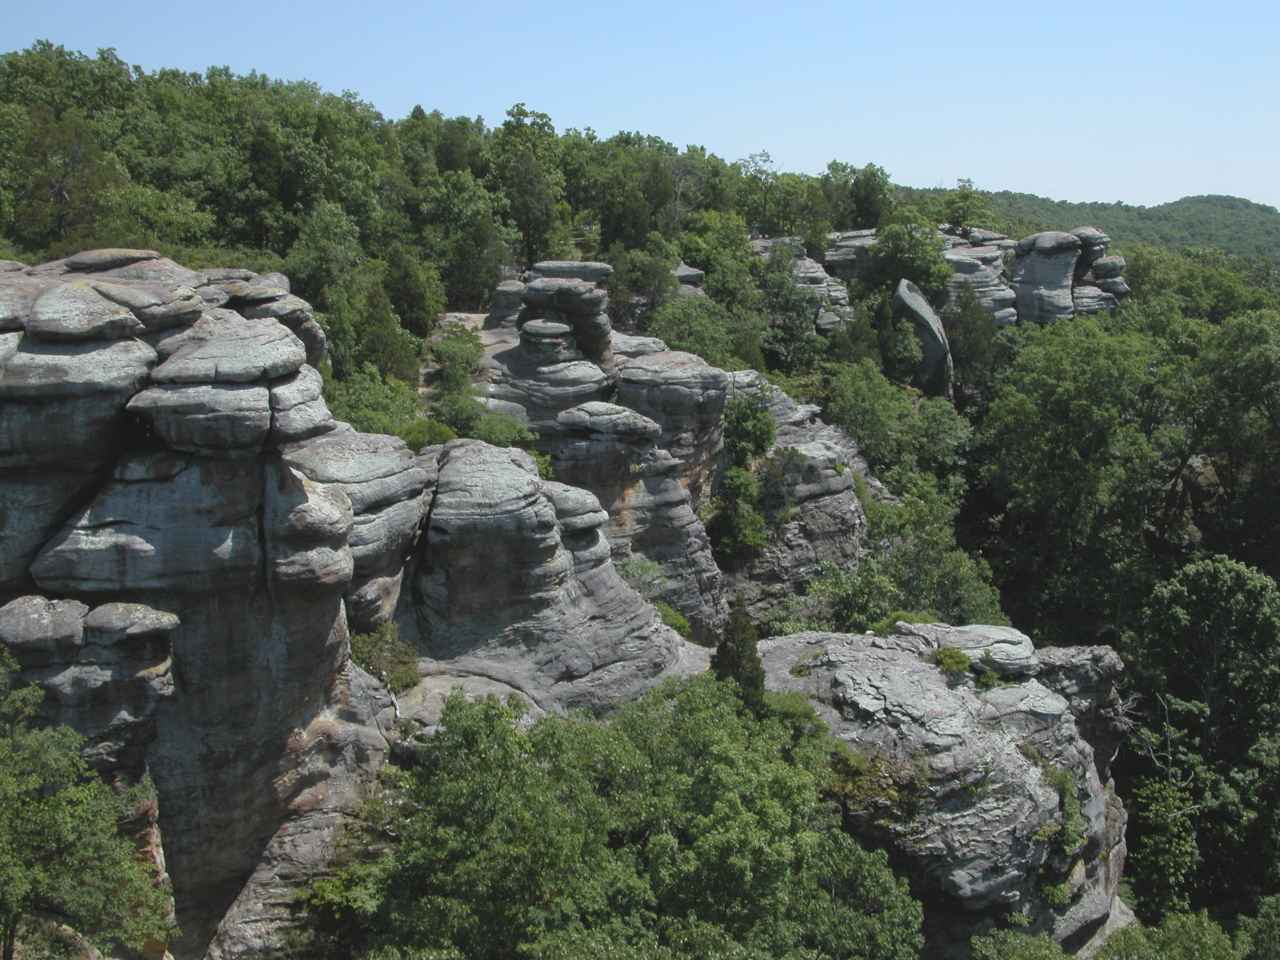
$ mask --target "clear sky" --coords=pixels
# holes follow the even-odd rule
[[[1280,3],[1270,0],[1063,3],[801,2],[624,0],[598,4],[480,0],[449,2],[318,0],[145,0],[0,0],[0,50],[22,49],[41,37],[91,54],[103,46],[147,70],[165,66],[201,71],[211,65],[317,82],[326,90],[354,90],[392,119],[416,105],[500,122],[507,107],[520,100],[551,115],[558,128],[590,126],[603,135],[634,129],[683,145],[700,144],[729,160],[767,149],[781,169],[818,173],[830,159],[883,164],[898,183],[945,187],[966,176],[982,189],[1012,189],[1061,199],[1154,204],[1192,194],[1223,193],[1280,206]]]

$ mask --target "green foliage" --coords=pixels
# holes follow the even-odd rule
[[[688,620],[684,615],[669,604],[658,600],[654,605],[663,623],[674,630],[684,639],[689,639],[692,635],[692,629]]]
[[[1137,897],[1137,913],[1145,920],[1153,921],[1167,914],[1189,910],[1189,893],[1201,860],[1196,837],[1193,799],[1184,787],[1165,779],[1144,779],[1133,793],[1137,837],[1131,856],[1128,873]]]
[[[132,841],[120,833],[120,824],[131,814],[129,793],[118,794],[94,774],[82,756],[83,739],[67,726],[31,727],[43,694],[36,686],[14,687],[15,662],[0,646],[0,940],[6,960],[14,956],[15,944],[34,943],[46,935],[44,916],[53,915],[103,950],[120,943],[137,950],[149,941],[165,943],[174,933],[168,920],[169,898],[150,865],[139,857]]]
[[[843,428],[856,440],[863,455],[873,468],[885,469],[893,467],[908,471],[925,471],[938,476],[953,474],[963,462],[972,432],[968,422],[956,412],[949,402],[940,398],[920,398],[915,392],[892,384],[868,358],[837,370],[831,380],[826,413],[830,421]]]
[[[310,955],[381,957],[414,955],[485,957],[741,957],[791,956],[909,960],[920,950],[920,909],[889,871],[883,854],[864,852],[841,831],[818,797],[827,759],[812,716],[756,717],[743,710],[732,686],[706,676],[681,685],[666,685],[619,711],[607,724],[580,717],[550,717],[530,726],[516,724],[516,711],[493,700],[468,704],[459,693],[447,700],[439,732],[421,747],[416,764],[392,783],[394,818],[368,817],[377,845],[307,897],[317,938]]]
[[[1097,954],[1098,960],[1242,960],[1243,951],[1234,944],[1226,932],[1205,913],[1173,913],[1156,927],[1130,926],[1112,935]]]
[[[772,249],[768,258],[757,270],[761,297],[761,308],[769,319],[763,345],[765,357],[771,369],[792,373],[813,369],[823,357],[827,342],[815,332],[814,324],[818,313],[818,302],[813,293],[796,282],[792,270],[794,252],[779,244]]]
[[[736,597],[731,608],[727,624],[711,658],[711,669],[717,678],[734,682],[746,708],[757,716],[762,716],[765,711],[763,666],[757,650],[758,632],[740,597]]]
[[[945,195],[942,201],[942,210],[944,221],[953,227],[964,230],[971,227],[986,226],[991,223],[991,216],[986,195],[976,190],[971,180],[962,179],[957,182],[957,187]]]
[[[968,655],[959,649],[946,647],[937,649],[933,656],[933,662],[947,675],[949,680],[954,683],[968,676],[972,663]]]
[[[1009,930],[999,930],[972,939],[971,948],[973,960],[1065,960],[1069,955],[1047,934],[1032,936]]]
[[[756,458],[767,452],[774,443],[776,427],[764,396],[759,393],[734,395],[725,408],[723,435],[724,449],[730,463],[737,467],[748,468]]]
[[[351,657],[354,662],[371,675],[381,679],[392,693],[401,693],[417,685],[419,678],[417,663],[417,653],[414,648],[399,637],[398,629],[394,623],[389,622],[381,625],[374,632],[367,634],[356,634],[351,637]]]
[[[707,297],[676,297],[666,301],[645,319],[645,333],[663,340],[670,349],[697,354],[715,366],[728,370],[750,368],[761,369],[765,366],[762,351],[765,324],[759,315],[736,316],[721,304]]]
[[[667,241],[660,233],[649,233],[642,246],[630,249],[616,243],[609,251],[609,260],[615,269],[608,282],[610,311],[616,321],[626,326],[634,322],[637,304],[642,305],[642,311],[661,308],[675,291],[677,284],[672,272],[678,263],[679,255],[675,245]]]
[[[850,217],[848,225],[850,229],[867,229],[877,227],[889,217],[893,210],[893,191],[887,170],[874,164],[867,164],[854,175],[850,187]]]
[[[1280,896],[1270,896],[1260,902],[1256,916],[1243,918],[1239,939],[1244,947],[1243,960],[1280,960]]]
[[[934,224],[912,207],[900,207],[879,227],[862,283],[867,289],[886,291],[890,296],[900,280],[907,279],[916,284],[932,304],[944,301],[951,271],[942,254],[943,242]]]
[[[564,176],[558,166],[559,146],[551,119],[545,114],[530,110],[523,104],[517,104],[507,111],[507,119],[495,133],[491,149],[493,182],[507,198],[509,215],[522,236],[524,261],[530,265],[550,251],[548,240],[557,221],[564,188]]]
[[[738,568],[748,563],[768,543],[768,532],[766,520],[759,510],[761,491],[759,481],[749,470],[732,466],[723,474],[719,499],[719,509],[707,524],[707,532],[712,542],[717,561],[728,568]]]
[[[440,443],[453,438],[453,431],[437,421],[430,421],[423,416],[416,392],[407,384],[392,377],[382,377],[374,364],[365,363],[344,381],[326,378],[324,393],[328,406],[335,417],[348,422],[359,431],[400,436],[414,451],[430,443]]]

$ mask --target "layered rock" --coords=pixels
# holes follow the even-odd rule
[[[804,245],[798,236],[753,240],[751,246],[754,253],[766,259],[778,251],[791,259],[791,274],[800,289],[810,297],[813,303],[815,329],[819,334],[830,335],[843,326],[852,318],[848,290],[843,279],[830,275],[822,263],[807,256]]]
[[[1017,323],[1016,292],[1006,283],[1003,273],[1004,248],[992,244],[975,245],[953,245],[944,252],[944,258],[953,271],[948,283],[948,298],[951,303],[956,303],[963,290],[971,291],[978,304],[989,313],[998,327]]]
[[[652,587],[652,598],[668,603],[688,618],[696,641],[712,642],[725,618],[721,573],[713,559],[708,535],[693,508],[688,489],[680,481],[680,464],[668,451],[657,446],[663,432],[659,424],[631,409],[596,401],[572,408],[559,415],[551,457],[556,477],[592,492],[608,515],[605,530],[616,561],[639,556],[661,566],[660,580]]]
[[[417,637],[429,692],[456,683],[488,691],[498,687],[517,694],[542,711],[573,706],[598,710],[641,692],[663,675],[690,671],[697,662],[681,640],[619,576],[605,532],[608,517],[593,493],[540,479],[534,461],[520,451],[498,449],[477,441],[459,440],[425,452],[436,472],[427,531],[413,574],[413,600],[402,611],[401,635]],[[415,699],[428,705],[432,698],[419,691]]]
[[[860,476],[880,489],[852,440],[843,432],[820,421],[817,406],[798,404],[754,370],[731,374],[731,395],[761,398],[775,423],[775,443],[765,455],[766,462],[776,462],[786,515],[763,550],[743,568],[726,574],[727,592],[742,600],[751,616],[761,622],[806,591],[807,584],[829,563],[843,568],[857,563],[866,551],[866,517],[855,488],[854,476]]]
[[[1012,285],[1017,297],[1018,316],[1022,322],[1049,323],[1072,316],[1075,312],[1072,290],[1076,264],[1081,248],[1080,240],[1072,234],[1063,232],[1045,232],[1023,239],[1018,243],[1012,271]]]
[[[1026,638],[990,628],[898,625],[898,633],[885,637],[809,633],[766,641],[760,644],[768,688],[806,693],[834,733],[863,759],[850,767],[850,776],[869,778],[861,787],[875,800],[845,803],[846,824],[867,841],[887,848],[894,862],[911,875],[915,894],[924,898],[931,955],[963,955],[968,937],[992,921],[1020,913],[1029,932],[1045,931],[1072,950],[1085,944],[1110,920],[1124,857],[1123,820],[1099,774],[1094,751],[1077,727],[1068,701],[1035,678],[1039,666]],[[969,677],[951,678],[931,661],[942,646],[972,649],[1016,649],[1016,665],[1002,683],[981,688]],[[860,783],[851,781],[851,796],[857,796]]]

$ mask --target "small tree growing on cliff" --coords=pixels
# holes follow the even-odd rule
[[[711,659],[711,667],[717,678],[734,681],[738,685],[744,705],[756,716],[762,716],[765,710],[763,665],[757,650],[758,633],[739,595],[734,601],[724,633]]]
[[[93,774],[81,755],[82,739],[67,726],[35,729],[28,724],[42,700],[42,692],[34,685],[14,689],[12,679],[15,663],[0,646],[0,938],[3,960],[15,958],[18,940],[38,939],[63,924],[102,948],[117,942],[139,950],[149,941],[162,942],[169,940],[168,893],[157,883],[151,867],[139,858],[132,842],[119,834],[118,823],[125,811],[123,798]]]

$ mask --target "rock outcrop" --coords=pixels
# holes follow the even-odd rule
[[[915,382],[929,393],[950,395],[953,375],[953,363],[948,339],[941,320],[917,286],[909,280],[903,279],[898,284],[893,297],[894,312],[911,320],[914,332],[921,345],[922,357],[916,371]]]
[[[1125,265],[1122,257],[1107,257],[1109,238],[1095,227],[1082,227],[1068,233],[1047,231],[1016,242],[997,232],[975,228],[958,229],[944,225],[938,233],[944,257],[953,272],[948,284],[948,301],[954,305],[966,288],[1000,327],[1020,322],[1047,323],[1076,314],[1115,309],[1130,290],[1121,275]],[[875,229],[830,233],[822,262],[828,272],[845,281],[865,279],[876,237]]]
[[[829,274],[822,263],[807,256],[804,245],[798,237],[753,240],[751,244],[753,252],[766,259],[778,251],[792,260],[792,277],[813,302],[815,330],[822,335],[830,335],[844,325],[852,316],[848,291],[843,279]]]
[[[899,625],[894,636],[798,634],[760,644],[769,689],[803,692],[858,759],[849,768],[851,800],[845,803],[846,823],[868,842],[886,847],[895,863],[911,876],[914,892],[925,900],[931,955],[962,955],[969,936],[989,922],[1020,914],[1029,932],[1046,931],[1070,949],[1085,945],[1111,916],[1125,853],[1123,813],[1101,776],[1095,752],[1078,728],[1068,700],[1035,677],[1041,668],[1028,639],[1006,628]],[[972,676],[951,678],[931,661],[940,647],[990,651],[1003,668],[1004,683],[978,686]]]
[[[90,756],[103,774],[132,782],[149,773],[158,793],[145,844],[169,870],[183,939],[171,947],[177,957],[251,957],[276,951],[289,924],[295,890],[327,862],[336,833],[386,755],[394,704],[384,688],[349,662],[349,634],[396,619],[422,648],[424,672],[441,683],[502,682],[544,710],[603,706],[634,695],[663,675],[705,665],[619,577],[605,530],[608,517],[590,492],[540,480],[528,456],[464,441],[417,456],[396,438],[359,433],[330,415],[313,365],[323,353],[324,333],[284,278],[237,270],[191,271],[148,251],[106,250],[0,274],[0,640],[17,654],[24,676],[45,688],[48,721],[69,723],[90,739]],[[556,338],[607,386],[611,347],[602,296],[577,266],[546,264],[521,295],[521,314],[533,302],[545,313],[541,360],[558,360]],[[688,494],[672,472],[667,478],[685,499],[660,508],[689,522]],[[548,419],[592,395],[563,404],[547,398]]]

